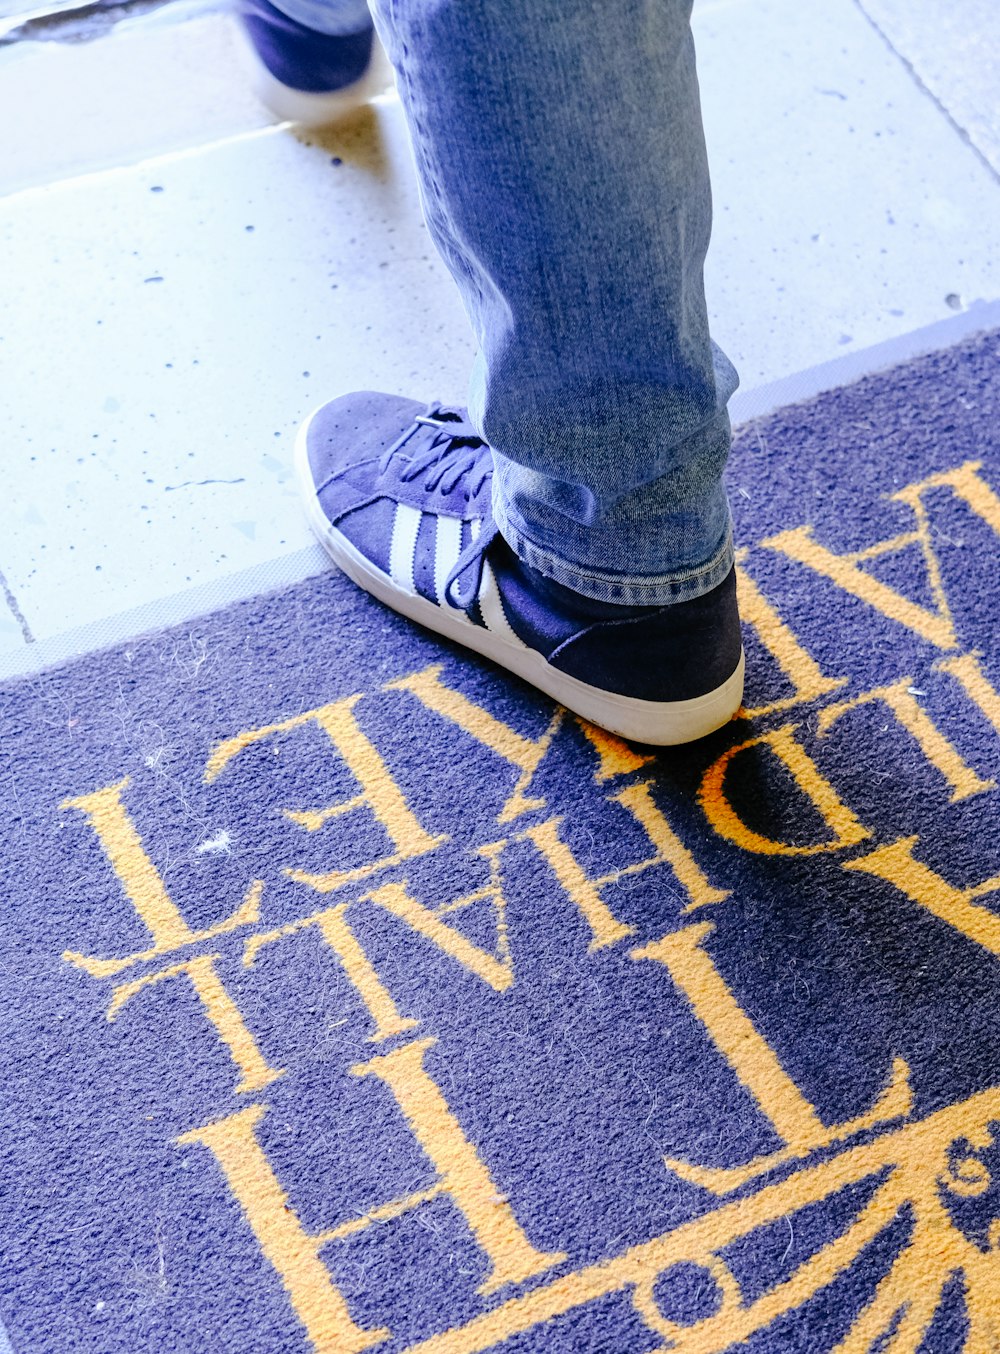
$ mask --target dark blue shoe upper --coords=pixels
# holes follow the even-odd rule
[[[497,533],[491,510],[492,461],[489,450],[466,420],[465,410],[447,410],[400,397],[364,392],[332,401],[311,419],[308,437],[309,462],[317,497],[327,519],[355,548],[405,590],[443,607],[461,607],[475,625],[486,625],[478,600],[487,574],[494,576],[508,625],[525,645],[543,655],[552,666],[594,687],[634,698],[661,702],[691,699],[713,691],[732,675],[741,657],[741,644],[734,571],[714,590],[693,600],[657,607],[628,607],[599,601],[570,590],[523,563]]]
[[[676,701],[698,697],[722,684],[736,669],[742,650],[734,569],[718,587],[698,598],[657,608],[623,606],[601,602],[574,592],[521,562],[500,537],[489,556],[511,626],[526,644],[544,654],[551,665],[593,686],[635,698],[656,701]]]
[[[345,88],[364,77],[371,59],[375,32],[371,24],[357,33],[333,36],[319,33],[293,20],[265,0],[237,0],[236,12],[261,60],[275,78],[292,89],[312,93],[332,93]]]

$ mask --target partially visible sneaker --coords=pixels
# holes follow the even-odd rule
[[[582,717],[625,738],[657,745],[686,743],[714,731],[735,715],[742,698],[744,665],[733,572],[714,590],[694,600],[666,606],[638,607],[602,603],[572,591],[522,563],[499,534],[491,513],[492,457],[463,411],[367,391],[338,398],[315,412],[299,430],[295,465],[311,525],[332,559],[354,582],[397,611],[499,663]]]
[[[331,124],[390,86],[393,73],[370,23],[358,33],[333,36],[320,33],[293,20],[265,0],[236,0],[237,34],[253,90],[262,103],[282,119],[316,127]]]

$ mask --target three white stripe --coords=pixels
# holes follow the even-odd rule
[[[478,600],[482,616],[487,628],[514,646],[523,649],[528,647],[517,635],[511,626],[505,613],[496,579],[488,563],[484,563],[482,584]]]
[[[390,546],[389,573],[396,586],[409,595],[417,595],[414,573],[417,537],[423,515],[418,508],[398,503],[395,513]],[[462,550],[462,522],[458,518],[433,514],[436,525],[434,568],[434,586],[438,605],[448,606],[445,596],[445,587],[448,577]],[[483,620],[489,630],[519,648],[527,648],[513,630],[505,613],[496,580],[488,563],[484,563],[482,583],[478,600]],[[479,534],[480,524],[478,518],[470,522],[472,538]],[[463,613],[456,610],[455,616],[465,618]]]
[[[462,520],[452,517],[438,516],[436,520],[435,563],[435,593],[439,604],[446,605],[445,586],[449,574],[461,552],[462,544]]]
[[[396,508],[391,536],[389,570],[393,582],[408,595],[416,595],[414,572],[417,535],[422,517],[421,510],[399,502]]]

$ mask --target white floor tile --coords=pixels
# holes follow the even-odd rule
[[[310,147],[283,130],[266,130],[190,154],[19,194],[6,200],[0,237],[8,271],[0,305],[0,381],[7,395],[0,421],[12,490],[6,503],[0,565],[35,635],[40,638],[304,546],[310,539],[291,483],[291,442],[297,422],[321,401],[353,388],[378,388],[460,400],[472,351],[465,314],[420,222],[407,143],[396,103],[362,115],[346,130]]]
[[[6,128],[18,128],[18,134],[0,137],[0,192],[6,193],[23,186],[53,182],[65,176],[136,161],[164,152],[195,146],[242,131],[270,125],[274,120],[255,100],[241,76],[228,17],[217,13],[180,19],[186,0],[178,0],[144,18],[120,24],[110,35],[86,42],[20,42],[0,49],[0,119]]]
[[[1000,177],[1000,8],[994,0],[921,0],[858,0],[863,10],[920,80]]]
[[[695,10],[695,29],[715,202],[715,229],[706,274],[715,335],[751,386],[933,322],[974,301],[1000,298],[1000,186],[850,0],[704,0]]]

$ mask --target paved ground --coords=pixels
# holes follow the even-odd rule
[[[289,478],[291,435],[299,418],[321,400],[360,385],[460,400],[472,347],[463,314],[420,221],[408,149],[395,96],[388,92],[346,126],[317,139],[274,124],[245,91],[225,16],[197,0],[178,1],[87,42],[21,41],[0,47],[0,119],[22,132],[0,146],[0,430],[2,453],[0,648],[10,650],[297,551],[309,542]],[[988,0],[744,0],[696,0],[696,31],[717,213],[707,284],[716,336],[741,369],[746,390],[1000,299],[1000,8]]]

